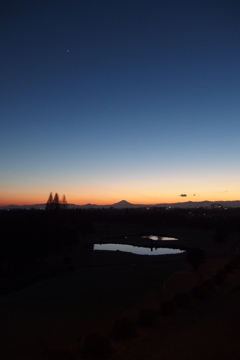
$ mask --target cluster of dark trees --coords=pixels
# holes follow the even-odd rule
[[[183,227],[209,230],[211,229],[216,231],[216,242],[221,234],[222,238],[226,238],[231,231],[236,231],[240,232],[240,208],[230,209],[226,210],[226,211],[206,209],[172,209],[158,208],[154,207],[149,209],[143,208],[116,209],[112,208],[108,209],[103,208],[99,209],[80,210],[85,211],[89,219],[93,222],[99,222],[132,223],[141,224],[158,228],[166,227],[177,228]]]
[[[58,192],[57,194],[56,192],[54,198],[51,192],[47,201],[46,206],[46,210],[54,210],[63,209],[67,209],[68,205],[67,206],[67,201],[65,196],[64,194],[61,201],[59,198]]]
[[[169,210],[160,208],[155,208],[147,210],[146,208],[132,209],[69,209],[62,207],[67,204],[65,196],[60,203],[57,193],[53,198],[51,193],[46,206],[47,210],[54,210],[59,209],[59,211],[27,210],[4,210],[0,211],[0,276],[15,276],[21,273],[30,273],[36,270],[36,264],[41,263],[42,259],[52,254],[58,253],[67,248],[71,248],[78,244],[78,239],[81,234],[94,231],[94,225],[98,223],[123,223],[128,224],[132,223],[150,226],[160,229],[164,227],[182,227],[208,229],[215,230],[215,241],[219,243],[223,243],[227,241],[228,236],[232,231],[236,231],[240,232],[240,209],[230,209],[223,213],[219,211],[214,212],[201,209],[192,210],[178,209]]]
[[[92,231],[92,225],[88,220],[85,215],[71,210],[57,211],[48,211],[31,209],[33,210],[4,210],[0,211],[0,277],[7,278],[11,278],[25,274],[31,274],[37,271],[41,266],[42,261],[49,256],[60,253],[62,251],[74,248],[78,243],[78,238],[80,234]]]

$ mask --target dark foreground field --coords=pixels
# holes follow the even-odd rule
[[[174,269],[176,265],[164,263],[165,264],[152,264],[105,266],[99,266],[78,268],[73,272],[41,282],[16,293],[11,294],[0,299],[1,309],[1,343],[2,359],[42,359],[44,352],[48,349],[57,349],[75,342],[85,333],[92,328],[108,321],[127,308],[134,306],[143,297],[159,285]]]
[[[143,360],[147,359],[152,360],[188,360],[193,359],[200,360],[204,359],[209,360],[237,360],[240,356],[240,346],[239,342],[240,332],[239,324],[240,320],[239,302],[240,300],[240,281],[239,279],[240,271],[238,270],[228,278],[225,283],[221,288],[216,289],[212,295],[206,299],[195,303],[191,309],[179,313],[168,319],[164,318],[159,319],[156,325],[151,329],[146,330],[137,338],[119,348],[113,358],[115,360],[131,360],[136,359]]]
[[[74,358],[79,358],[78,349],[81,345],[85,335],[93,329],[104,331],[112,326],[115,319],[125,316],[137,317],[139,309],[146,307],[157,308],[162,300],[172,297],[176,292],[189,290],[203,280],[212,276],[236,255],[235,245],[239,241],[236,234],[231,235],[226,245],[214,244],[212,231],[183,229],[164,229],[164,234],[179,236],[179,241],[183,246],[200,247],[206,250],[207,260],[196,273],[185,260],[185,254],[152,257],[129,254],[103,252],[99,253],[82,249],[81,242],[96,242],[100,239],[143,229],[129,226],[125,228],[121,226],[102,227],[99,225],[98,231],[91,235],[81,236],[79,246],[65,254],[61,254],[48,260],[52,264],[58,264],[60,258],[67,255],[71,258],[74,271],[39,282],[19,291],[3,296],[0,300],[1,334],[0,339],[1,359],[10,360],[34,359],[38,360],[51,359],[70,359],[70,355],[64,355],[70,348],[70,354],[74,354]],[[237,341],[239,333],[238,327],[240,314],[238,309],[239,291],[232,292],[240,283],[237,270],[228,278],[222,287],[218,286],[214,293],[200,303],[194,300],[193,306],[188,310],[168,318],[159,318],[153,329],[140,329],[134,339],[114,343],[114,353],[110,356],[115,359],[211,359],[237,359],[239,355]],[[59,349],[61,355],[56,355]]]

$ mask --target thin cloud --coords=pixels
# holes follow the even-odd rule
[[[187,194],[180,194],[181,197],[187,197]]]

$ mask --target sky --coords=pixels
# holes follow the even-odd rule
[[[124,199],[135,204],[154,204],[187,201],[240,200],[240,144],[239,140],[240,128],[240,5],[239,0],[79,0],[2,0],[0,6],[0,197],[0,205],[46,203],[50,192],[66,195],[68,203],[83,204],[111,204]]]

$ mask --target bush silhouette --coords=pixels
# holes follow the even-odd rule
[[[170,300],[166,300],[161,303],[161,306],[160,311],[163,316],[171,316],[175,315],[176,311],[176,304],[173,300],[169,299]]]
[[[237,268],[238,268],[240,264],[240,259],[238,257],[234,257],[236,258],[232,259],[230,263],[232,264]]]
[[[188,308],[191,304],[192,300],[191,295],[185,292],[180,292],[176,294],[175,293],[174,300],[179,308]]]
[[[237,268],[240,264],[240,254],[238,254],[238,256],[237,254],[233,260],[232,261],[236,264]]]
[[[215,286],[215,282],[211,279],[205,279],[207,280],[203,281],[202,285],[209,291],[213,290]]]
[[[214,238],[215,242],[219,244],[225,244],[227,240],[229,234],[229,230],[223,226],[222,226],[218,228],[217,227],[216,232]]]
[[[150,327],[154,325],[157,321],[158,314],[156,310],[151,308],[147,308],[145,309],[141,309],[139,312],[139,324],[144,327]]]
[[[222,269],[223,270],[220,270],[214,275],[213,280],[216,284],[217,285],[221,285],[224,281],[226,277],[226,271]]]
[[[236,270],[236,265],[235,267],[234,263],[230,263],[232,262],[229,263],[224,266],[224,270],[228,273],[230,273],[234,272],[235,268]]]
[[[196,298],[200,299],[204,299],[207,295],[208,291],[207,291],[206,287],[205,287],[202,285],[197,285],[192,288],[192,295]]]
[[[101,360],[109,358],[113,353],[113,347],[110,340],[104,333],[96,331],[94,331],[85,336],[83,340],[82,347],[80,353],[82,358],[87,359]]]
[[[133,318],[129,317],[123,317],[116,320],[115,321],[113,327],[113,334],[114,338],[118,340],[131,338],[137,335],[136,326],[136,324]]]
[[[204,250],[203,250],[199,248],[194,248],[190,250],[187,253],[186,257],[186,261],[189,262],[194,270],[197,271],[198,268],[200,264],[205,263],[206,259],[205,253]]]
[[[50,351],[48,349],[47,354],[47,359],[52,360],[78,360],[77,355],[69,349],[64,349],[60,350],[56,350]]]

